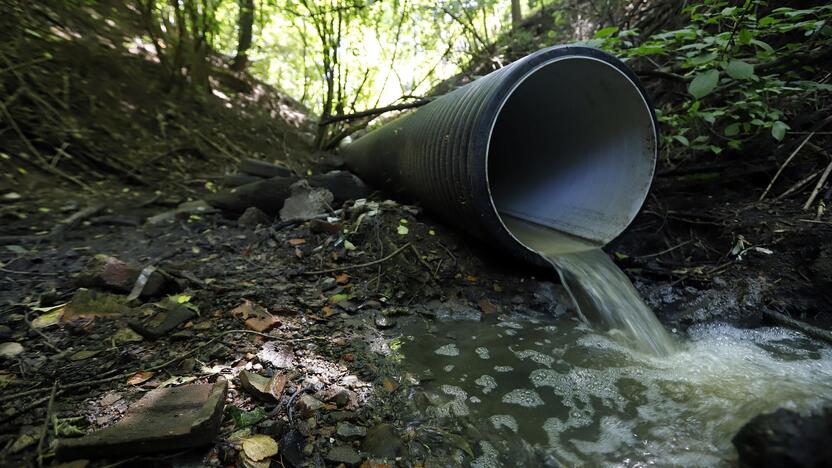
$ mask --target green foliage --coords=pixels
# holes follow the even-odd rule
[[[776,141],[784,140],[789,129],[785,109],[799,109],[805,103],[829,98],[830,85],[816,81],[824,79],[816,60],[832,46],[832,6],[825,5],[802,9],[784,7],[771,9],[762,0],[747,0],[739,6],[720,0],[708,0],[690,5],[684,10],[691,20],[684,28],[658,33],[638,41],[638,31],[601,28],[590,43],[610,51],[642,70],[651,68],[650,64],[658,64],[659,78],[686,84],[686,95],[676,95],[659,109],[659,119],[666,126],[664,144],[668,155],[680,156],[695,151],[722,152],[725,148],[738,149],[750,139],[766,135]]]

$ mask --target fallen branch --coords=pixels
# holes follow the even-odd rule
[[[369,262],[361,264],[345,266],[341,267],[323,270],[304,272],[303,275],[314,275],[330,273],[363,268],[382,263],[391,259],[412,245],[408,242],[388,255],[382,258]]]
[[[810,196],[807,200],[803,207],[804,210],[808,210],[814,201],[820,191],[826,182],[829,176],[832,171],[832,161],[827,166],[822,175],[818,181]]]
[[[764,191],[759,198],[758,201],[762,201],[766,196],[772,187],[775,182],[779,177],[785,168],[812,137],[816,132],[811,132],[797,147],[784,162],[780,167]]]
[[[431,102],[433,99],[424,99],[410,103],[388,106],[371,109],[351,114],[334,116],[321,120],[318,124],[319,126],[323,126],[342,121],[347,121],[369,116],[373,116],[393,111],[410,109],[413,108],[420,107]]]
[[[811,337],[831,343],[832,343],[832,332],[816,327],[802,321],[790,317],[784,314],[775,311],[763,309],[762,314],[770,320],[780,325],[797,330]]]

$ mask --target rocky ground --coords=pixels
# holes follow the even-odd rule
[[[172,193],[103,188],[95,199],[58,188],[36,196],[3,193],[4,238],[0,272],[2,359],[2,458],[4,466],[74,461],[72,466],[109,466],[113,463],[198,464],[253,466],[283,465],[415,466],[433,458],[424,448],[463,442],[452,434],[427,434],[404,424],[400,417],[421,382],[401,365],[399,322],[414,316],[433,322],[454,314],[473,318],[526,310],[558,314],[571,305],[551,272],[521,266],[431,219],[418,208],[388,200],[345,173],[309,177],[309,182],[291,183],[281,210],[242,209],[228,200],[241,190],[202,195],[213,204]],[[754,326],[769,314],[784,312],[823,325],[828,271],[822,258],[829,250],[827,221],[801,222],[802,213],[780,203],[735,208],[728,200],[713,201],[710,213],[679,210],[681,195],[668,191],[652,199],[631,229],[608,249],[636,282],[667,327],[681,333],[691,324],[715,319]],[[178,424],[165,435],[153,422],[175,410]],[[332,177],[352,184],[326,182]]]

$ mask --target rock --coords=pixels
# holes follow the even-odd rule
[[[401,451],[402,445],[400,440],[390,425],[386,424],[380,424],[368,430],[366,435],[361,444],[361,449],[366,452],[376,457],[388,459],[393,459],[398,456]]]
[[[80,287],[102,289],[118,292],[128,293],[132,291],[142,272],[142,268],[130,263],[125,262],[115,257],[103,255],[96,255],[87,265],[85,269],[76,280],[76,284]],[[164,293],[168,286],[166,278],[160,270],[149,271],[143,279],[143,286],[137,293],[142,297],[154,297]]]
[[[335,202],[340,204],[347,200],[357,200],[369,196],[371,192],[364,182],[355,175],[347,171],[331,171],[324,174],[312,176],[308,178],[309,184],[313,187],[319,187],[327,189],[333,195]]]
[[[12,342],[8,342],[0,344],[0,357],[7,358],[12,358],[20,354],[24,351],[24,347],[20,343]]]
[[[139,322],[135,320],[128,321],[128,326],[139,334],[148,339],[156,339],[166,334],[183,323],[195,317],[196,313],[185,305],[172,301],[166,301],[164,304],[165,309],[158,312],[151,318],[144,322]]]
[[[192,215],[200,215],[204,214],[215,213],[217,210],[204,200],[195,200],[182,203],[175,209],[155,215],[147,219],[146,223],[151,225],[160,224],[173,221],[177,219],[182,220],[186,220]]]
[[[303,394],[299,399],[298,403],[302,413],[307,416],[311,415],[315,411],[323,407],[324,407],[324,403],[312,396],[308,394]]]
[[[311,187],[307,181],[301,180],[291,186],[291,196],[285,200],[283,207],[280,211],[280,219],[285,222],[310,220],[320,215],[325,213],[330,209],[334,199],[333,195],[329,190]]]
[[[334,396],[332,400],[338,408],[342,408],[348,405],[352,399],[351,391],[344,389],[342,389]]]
[[[309,228],[310,232],[317,234],[336,234],[340,232],[343,227],[343,225],[339,223],[330,223],[323,220],[318,219],[314,219],[309,221]]]
[[[275,177],[268,179],[262,180],[237,187],[232,190],[220,192],[205,198],[209,204],[226,212],[241,213],[250,207],[256,207],[269,215],[276,215],[285,201],[291,195],[290,186],[299,179],[295,177]]]
[[[224,176],[220,182],[221,185],[225,187],[233,188],[260,181],[265,180],[261,177],[255,176],[247,174],[237,173]]]
[[[212,444],[219,431],[222,419],[227,387],[226,380],[220,380],[213,384],[200,384],[152,390],[130,407],[126,416],[113,425],[78,439],[59,439],[56,455],[59,460],[85,458],[115,457],[124,458],[136,454],[149,453],[154,454],[164,451],[189,449],[194,447]]]
[[[429,309],[431,315],[435,316],[438,320],[447,321],[460,321],[464,320],[475,321],[480,321],[482,318],[482,313],[477,309],[463,303],[452,301],[443,302],[436,300],[432,300],[425,304],[425,308]]]
[[[813,281],[817,287],[823,290],[828,290],[832,289],[832,243],[830,243],[821,248],[819,254],[810,267],[811,276]]]
[[[375,318],[374,322],[377,328],[382,329],[388,329],[393,327],[397,324],[395,320],[387,316],[379,314]]]
[[[348,466],[357,466],[362,461],[362,457],[350,446],[336,446],[331,448],[325,457],[326,460],[333,463],[342,463]]]
[[[257,356],[261,363],[267,364],[278,369],[286,369],[293,368],[295,364],[294,350],[288,345],[281,345],[275,341],[265,343],[257,355]]]
[[[283,460],[293,467],[300,467],[303,465],[304,459],[303,451],[306,444],[306,438],[296,430],[292,430],[285,434],[281,439],[279,444]]]
[[[785,467],[803,468],[832,466],[832,408],[826,408],[820,413],[808,416],[804,416],[790,410],[780,409],[773,413],[757,416],[742,427],[732,440],[738,452],[740,465],[746,467],[764,468]]]
[[[273,218],[257,207],[248,207],[238,219],[238,226],[245,227],[254,228],[260,225],[264,225],[264,226],[272,224]]]
[[[339,422],[336,428],[336,432],[339,437],[345,440],[350,441],[356,440],[364,437],[367,435],[367,431],[365,427],[357,426],[347,422]]]
[[[0,325],[0,339],[6,339],[10,338],[13,334],[13,330],[9,327],[5,325]]]
[[[244,370],[240,372],[239,377],[242,389],[259,399],[269,401],[274,401],[274,397],[269,390],[271,379],[249,371]]]

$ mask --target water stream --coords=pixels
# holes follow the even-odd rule
[[[804,411],[832,403],[832,348],[793,331],[780,328],[740,329],[717,323],[692,327],[685,342],[676,341],[669,335],[623,273],[597,246],[567,238],[521,221],[510,221],[510,231],[550,259],[584,320],[569,312],[555,316],[521,308],[498,317],[485,316],[483,321],[455,321],[438,324],[411,322],[403,327],[404,343],[401,349],[406,367],[421,380],[420,390],[411,395],[413,414],[402,416],[418,434],[441,434],[440,441],[453,446],[443,453],[435,443],[424,442],[445,465],[466,465],[466,454],[475,458],[470,467],[520,466],[647,466],[733,466],[736,455],[730,440],[743,424],[758,414],[784,407]]]

